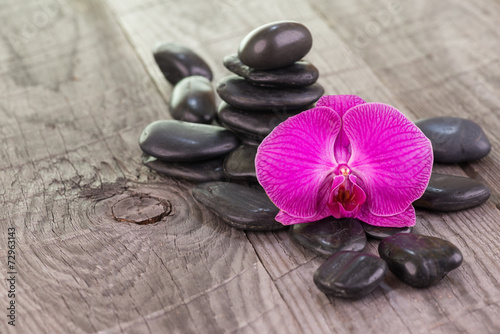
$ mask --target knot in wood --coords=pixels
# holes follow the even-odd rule
[[[169,201],[148,195],[149,194],[134,193],[127,197],[122,199],[121,199],[112,206],[112,214],[115,220],[122,222],[128,222],[138,224],[151,224],[160,221],[171,212],[171,205]]]

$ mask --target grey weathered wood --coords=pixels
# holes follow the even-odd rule
[[[481,0],[473,3],[424,1],[245,1],[241,0],[197,1],[81,1],[73,0],[7,1],[0,5],[3,27],[0,42],[0,178],[1,182],[0,241],[0,278],[6,276],[6,227],[16,226],[18,261],[18,332],[48,333],[123,332],[216,333],[227,332],[260,333],[496,333],[500,331],[500,216],[499,212],[500,128],[499,4],[492,0]],[[366,298],[353,302],[327,297],[314,287],[311,276],[323,259],[292,242],[286,232],[246,233],[229,228],[193,200],[189,183],[163,178],[141,166],[138,136],[146,124],[157,119],[169,118],[167,104],[171,89],[154,63],[151,50],[156,41],[171,40],[190,46],[211,64],[216,82],[229,73],[222,65],[222,57],[235,52],[240,39],[258,25],[282,19],[298,20],[310,28],[315,44],[307,59],[317,66],[327,94],[358,94],[368,101],[386,102],[402,110],[411,119],[441,115],[467,117],[481,124],[494,144],[492,154],[479,161],[458,166],[435,166],[435,171],[477,178],[492,187],[492,198],[484,205],[465,211],[446,214],[418,211],[415,232],[442,237],[456,244],[464,252],[464,264],[435,286],[424,290],[410,288],[389,274],[383,285]],[[139,194],[171,204],[161,221],[150,226],[114,220],[116,205]],[[156,215],[162,209],[157,205],[149,210],[124,212],[117,216],[132,220]],[[0,285],[0,308],[7,300],[5,285]],[[2,318],[0,332],[16,332]],[[366,251],[376,253],[377,242],[371,241]]]
[[[293,319],[288,319],[289,309],[243,232],[230,229],[196,204],[190,193],[191,184],[160,178],[141,165],[138,138],[145,125],[160,118],[169,118],[167,106],[107,7],[100,1],[33,2],[29,4],[10,1],[0,14],[6,28],[0,41],[2,69],[0,100],[2,116],[0,177],[2,181],[1,239],[0,246],[2,280],[5,276],[7,227],[15,226],[17,230],[17,329],[19,333],[158,332],[178,333],[235,331],[261,333],[263,329],[275,331],[285,329],[294,332],[298,326]],[[170,203],[172,211],[157,224],[140,226],[112,218],[137,219],[143,213],[113,211],[124,198],[135,198],[138,193]],[[23,27],[47,14],[47,22],[40,21],[31,35],[24,35]],[[2,315],[0,333],[15,332]],[[4,283],[0,289],[2,310],[8,301]]]

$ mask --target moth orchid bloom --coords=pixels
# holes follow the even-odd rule
[[[285,225],[315,221],[331,216],[338,218],[356,218],[371,225],[393,227],[414,226],[416,219],[412,202],[421,197],[429,182],[433,160],[431,143],[420,130],[399,111],[389,105],[378,103],[367,103],[355,95],[322,96],[315,107],[288,119],[275,128],[260,145],[255,159],[257,178],[270,198],[280,210],[275,219]]]

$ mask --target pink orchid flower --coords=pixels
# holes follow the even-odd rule
[[[257,178],[270,198],[280,210],[275,219],[285,225],[315,221],[331,216],[338,218],[356,218],[371,225],[393,227],[413,226],[415,222],[415,211],[411,203],[421,197],[427,186],[431,175],[433,159],[431,143],[420,130],[399,111],[391,106],[379,103],[367,103],[355,95],[322,96],[315,108],[303,112],[281,123],[260,145],[255,159]]]

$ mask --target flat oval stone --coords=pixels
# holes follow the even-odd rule
[[[250,139],[252,143],[260,143],[266,136],[270,134],[273,129],[282,122],[290,117],[302,112],[303,109],[301,109],[290,111],[286,109],[277,109],[270,111],[246,110],[236,108],[224,102],[222,102],[219,107],[217,116],[222,125],[234,131],[239,138],[246,141]],[[312,105],[306,108],[312,108]]]
[[[489,154],[491,148],[491,144],[480,126],[472,121],[466,119],[453,117],[435,117],[416,121],[415,123],[431,141],[434,154],[434,161],[440,163],[456,163],[476,160],[484,157]]]
[[[314,283],[322,292],[339,297],[356,299],[366,296],[376,288],[383,280],[387,271],[387,265],[383,260],[376,256],[370,254],[351,251],[342,251],[334,254],[323,264],[317,269],[314,275]]]
[[[222,127],[204,124],[192,123],[174,120],[159,120],[148,125],[143,131],[140,137],[139,144],[143,152],[160,160],[172,162],[190,162],[206,160],[227,154],[238,146],[239,141],[232,132]]]
[[[182,79],[189,76],[197,75],[205,77],[211,81],[213,77],[212,71],[208,65],[203,59],[190,49],[177,43],[167,42],[159,42],[154,48],[153,53],[155,60],[165,77],[172,85],[176,85]]]
[[[220,217],[229,225],[238,229],[252,231],[271,231],[280,230],[287,227],[275,220],[275,216],[278,214],[279,210],[269,199],[266,193],[261,189],[251,188],[238,184],[223,182],[211,182],[201,184],[193,189],[193,197]]]
[[[319,76],[319,72],[317,68],[309,62],[304,60],[296,62],[286,67],[272,70],[256,70],[242,63],[236,54],[232,55],[226,56],[223,61],[225,67],[232,72],[244,78],[253,84],[262,85],[267,85],[291,87],[303,87],[311,85],[315,83]]]
[[[411,227],[404,227],[400,228],[394,227],[389,227],[375,226],[364,223],[362,223],[363,227],[364,230],[367,235],[367,236],[371,237],[375,239],[383,239],[397,233],[411,233],[413,228]]]
[[[245,36],[240,43],[238,51],[238,56],[244,64],[255,69],[262,70],[274,69],[287,66],[292,64],[306,55],[312,47],[312,36],[309,30],[303,25],[297,22],[289,21],[280,21],[266,24],[255,29]]]
[[[434,284],[440,280],[450,271],[459,267],[463,260],[462,254],[456,246],[445,240],[435,237],[406,233],[400,233],[383,239],[380,243],[378,249],[380,255],[388,264],[390,270],[401,280],[407,284],[419,288],[424,288]]]
[[[256,177],[255,162],[255,158],[257,151],[257,147],[255,146],[242,144],[228,155],[225,160],[223,166],[224,172],[229,178],[234,179],[252,181],[257,181]]]
[[[211,83],[207,78],[200,76],[191,76],[183,79],[175,85],[171,95],[169,106],[170,113],[174,119],[190,122],[210,124],[213,120],[217,111],[215,99],[215,93]]]
[[[470,178],[436,173],[432,173],[429,184],[421,198],[412,203],[416,207],[431,210],[445,212],[461,210],[473,207],[481,204],[487,201],[491,193],[490,189],[485,185],[480,182]]]
[[[261,87],[253,85],[243,78],[236,76],[230,76],[222,79],[217,86],[217,92],[222,99],[229,104],[237,108],[252,110],[271,110],[275,108],[299,109],[310,105],[316,102],[324,93],[324,88],[317,83],[307,87],[302,88],[282,87]]]
[[[321,255],[330,255],[340,251],[360,251],[364,249],[367,241],[366,236],[360,220],[351,218],[337,219],[332,217],[328,217],[319,221],[310,223],[296,224],[292,225],[290,232],[293,240],[305,247]]]
[[[166,176],[178,178],[197,183],[213,181],[220,181],[228,179],[223,170],[223,165],[224,157],[220,157],[208,160],[196,162],[167,162],[159,160],[154,157],[144,154],[143,153],[142,160],[143,164],[153,170]]]

